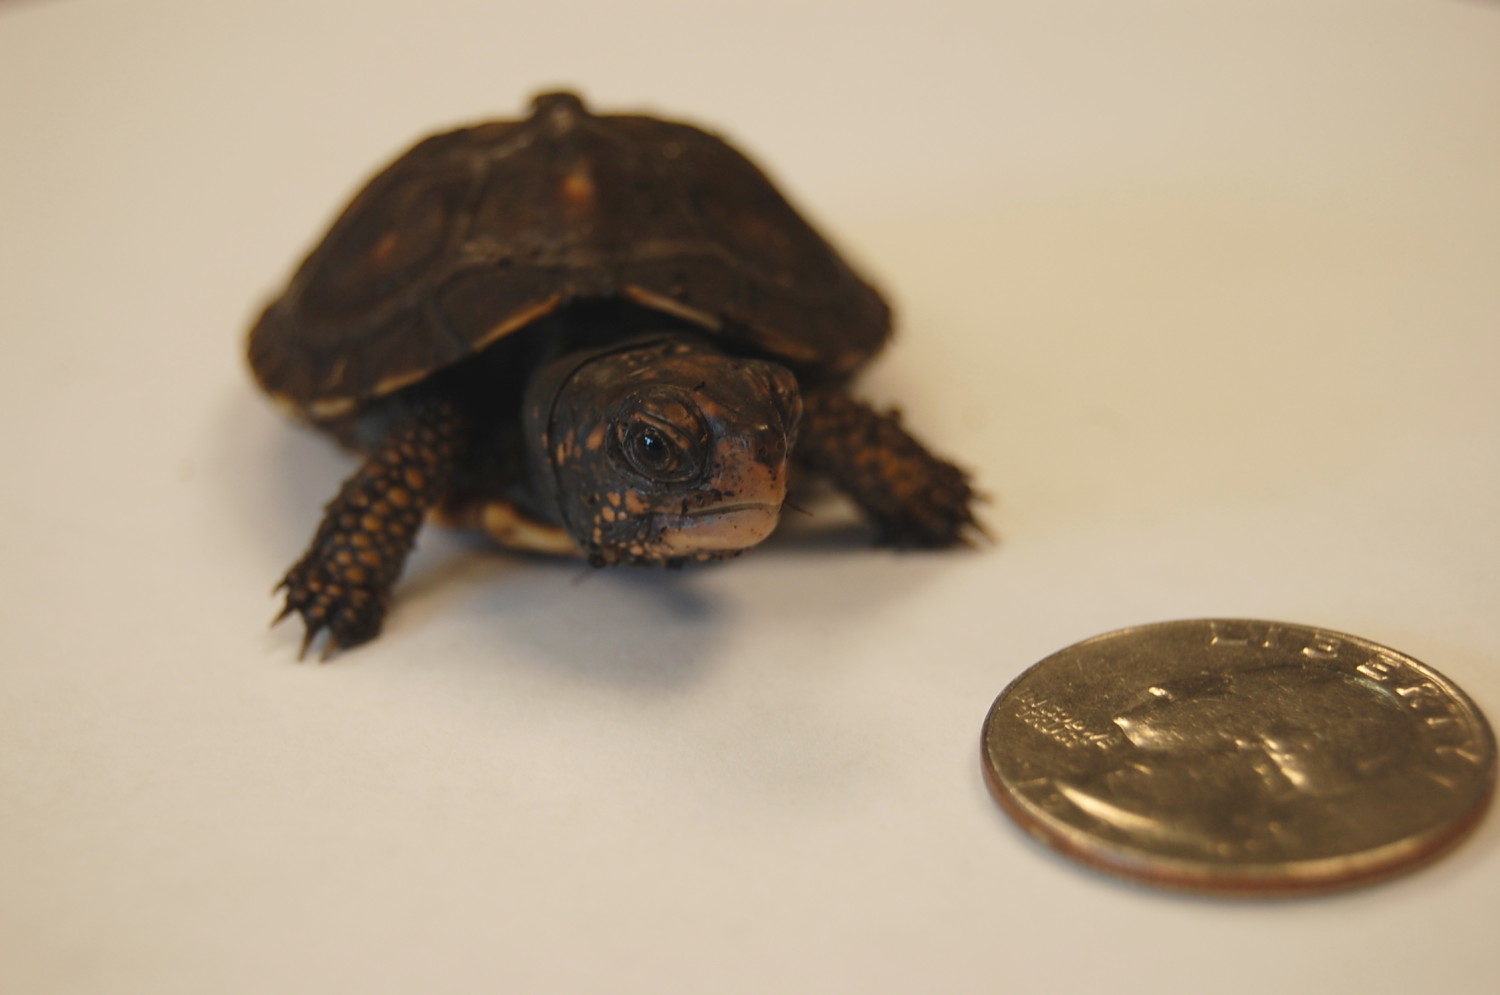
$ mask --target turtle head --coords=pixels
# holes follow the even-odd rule
[[[691,339],[674,336],[587,354],[567,355],[540,370],[527,394],[526,418],[533,476],[543,501],[550,503],[573,539],[596,565],[623,563],[670,564],[731,556],[764,540],[776,526],[787,488],[787,461],[802,408],[796,380],[790,371],[773,363],[727,356]]]

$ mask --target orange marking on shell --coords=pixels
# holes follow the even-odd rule
[[[707,330],[717,330],[721,324],[720,319],[710,313],[696,309],[675,299],[638,286],[630,286],[623,289],[624,296],[643,306],[681,318]]]
[[[307,405],[306,412],[313,420],[330,420],[349,415],[356,407],[358,402],[355,398],[340,397],[322,399],[314,401]]]
[[[515,312],[506,320],[496,325],[475,343],[473,348],[476,353],[497,340],[527,325],[557,309],[562,300],[562,295],[554,295],[532,306]]]
[[[369,259],[376,264],[385,262],[395,251],[399,243],[399,236],[397,230],[390,230],[383,234],[372,247],[369,253]]]
[[[426,378],[431,371],[425,368],[418,368],[387,377],[378,382],[374,390],[374,396],[386,396],[406,386]],[[331,403],[346,403],[351,410],[356,402],[352,399],[345,401],[329,402]],[[325,402],[316,402],[312,407],[316,412],[318,405]]]
[[[561,191],[566,209],[570,214],[579,215],[593,213],[597,189],[586,163],[578,163],[573,166],[562,180]]]
[[[819,358],[816,350],[797,337],[784,334],[775,329],[760,328],[757,336],[762,345],[774,355],[790,360],[804,362],[814,362]],[[847,353],[846,358],[850,357],[861,354]]]

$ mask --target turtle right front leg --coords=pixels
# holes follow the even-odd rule
[[[309,548],[277,587],[286,591],[285,605],[277,621],[296,611],[306,627],[299,659],[322,630],[328,633],[323,656],[372,640],[379,632],[390,604],[391,592],[409,554],[425,514],[444,496],[454,475],[467,434],[464,416],[451,404],[434,398],[415,403],[329,504]]]

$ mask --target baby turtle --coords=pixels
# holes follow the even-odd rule
[[[424,518],[480,530],[507,546],[584,556],[593,564],[679,564],[734,555],[766,539],[779,520],[790,463],[825,475],[863,509],[887,543],[936,548],[961,543],[976,526],[967,474],[924,449],[896,420],[850,397],[845,381],[889,339],[887,304],[788,204],[756,166],[722,140],[694,127],[644,116],[595,116],[572,94],[537,96],[527,120],[483,124],[429,137],[374,177],[349,205],[249,333],[249,362],[259,383],[276,401],[363,455],[364,463],[331,501],[307,552],[286,574],[284,616],[296,611],[306,624],[303,649],[325,629],[330,652],[377,636],[397,578]]]

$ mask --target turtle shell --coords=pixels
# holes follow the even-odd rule
[[[573,94],[557,93],[536,97],[529,119],[484,124],[427,138],[376,176],[353,200],[250,332],[249,359],[260,384],[274,397],[315,421],[343,417],[372,399],[417,382],[578,299],[621,299],[687,319],[732,347],[777,358],[810,373],[845,375],[874,353],[890,334],[887,305],[794,210],[756,166],[722,140],[693,126],[634,115],[594,116]]]

